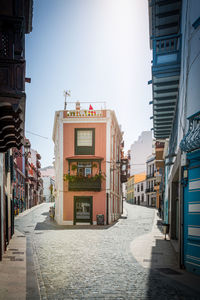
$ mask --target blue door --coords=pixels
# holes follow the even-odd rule
[[[200,275],[200,150],[198,150],[188,154],[187,157],[189,161],[188,172],[188,181],[184,189],[184,264],[187,270],[194,273]]]

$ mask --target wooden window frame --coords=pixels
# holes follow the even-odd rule
[[[75,155],[95,155],[95,128],[75,128]],[[90,130],[92,131],[92,146],[78,146],[77,143],[77,132],[80,131],[87,131]]]

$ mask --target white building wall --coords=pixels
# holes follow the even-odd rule
[[[55,177],[55,168],[53,166],[49,166],[47,167],[41,168],[40,170],[42,177],[44,176],[45,178],[45,176],[53,178]]]
[[[197,19],[200,15],[200,9],[199,0],[183,0],[182,5],[182,37],[181,72],[180,77],[179,98],[178,113],[179,111],[178,120],[179,118],[178,130],[178,134],[177,149],[179,146],[180,142],[185,134],[187,133],[188,127],[188,123],[187,118],[200,110],[200,86],[199,82],[200,74],[200,25],[196,30],[192,25]]]
[[[142,132],[137,141],[134,142],[131,146],[130,152],[131,156],[130,165],[131,163],[130,170],[130,176],[144,172],[145,172],[146,168],[146,164],[147,156],[149,156],[152,152],[152,132],[150,131],[146,131]]]
[[[47,176],[44,176],[42,177],[43,181],[43,196],[45,197],[46,201],[47,202],[51,202],[52,198],[51,200],[51,194],[50,187],[52,183],[54,185],[55,184],[53,179],[51,177]]]
[[[145,194],[146,186],[146,180],[139,182],[134,185],[134,197],[136,201],[134,201],[135,204],[139,204],[138,201],[138,195],[140,198],[140,205],[145,205],[145,206],[147,205],[146,198],[146,192]],[[142,203],[142,193],[144,196],[144,200]],[[141,190],[141,186],[143,185],[143,190]],[[138,190],[139,187],[139,192]]]
[[[55,116],[54,125],[55,126],[54,130],[54,134],[53,138],[54,142],[55,165],[55,174],[56,178],[55,185],[55,219],[58,223],[59,224],[63,224],[63,114],[61,110],[60,112],[56,112]]]

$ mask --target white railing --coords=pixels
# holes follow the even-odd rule
[[[103,115],[103,111],[101,110],[69,110],[71,111],[67,111],[67,117],[102,117]]]

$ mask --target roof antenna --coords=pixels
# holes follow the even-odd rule
[[[71,95],[71,91],[69,90],[64,90],[64,94],[63,92],[65,99],[64,106],[64,110],[66,110],[67,104],[66,100],[68,96],[69,98]]]

